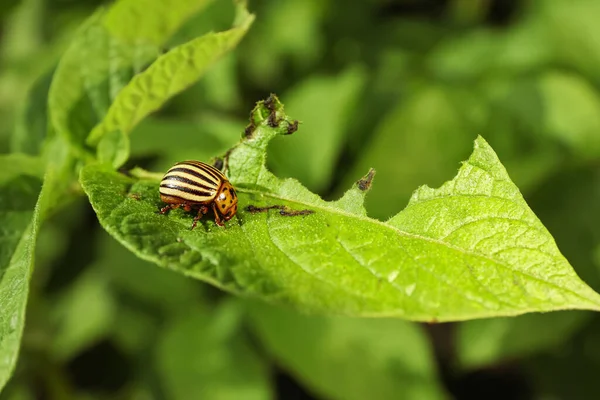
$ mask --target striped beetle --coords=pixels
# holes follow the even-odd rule
[[[168,205],[160,209],[160,213],[164,214],[169,210],[181,207],[186,211],[198,207],[198,213],[193,219],[192,230],[197,225],[197,221],[212,207],[215,217],[215,223],[220,226],[224,226],[221,218],[225,221],[229,220],[237,213],[237,196],[233,187],[223,173],[211,165],[198,161],[184,161],[176,164],[168,170],[161,182],[159,190],[161,200]]]

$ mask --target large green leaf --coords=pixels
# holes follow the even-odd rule
[[[157,180],[129,178],[100,165],[89,165],[82,170],[80,180],[104,229],[141,257],[236,293],[252,295],[273,302],[291,304],[305,310],[335,314],[374,316],[395,316],[416,320],[455,320],[565,309],[600,309],[600,296],[581,281],[557,248],[551,236],[529,208],[493,151],[481,137],[476,140],[473,154],[463,165],[455,178],[437,189],[422,187],[415,192],[407,208],[385,223],[368,218],[363,205],[364,197],[371,185],[372,172],[360,180],[337,202],[325,202],[292,179],[279,180],[265,168],[266,146],[276,135],[293,133],[297,125],[284,114],[282,106],[274,96],[255,107],[244,141],[228,153],[229,177],[238,190],[240,207],[239,214],[222,229],[206,218],[195,231],[189,231],[191,217],[178,209],[167,216],[155,213],[160,205]]]
[[[140,72],[152,61],[157,58],[164,44],[187,19],[207,4],[209,0],[187,0],[175,2],[160,0],[141,2],[134,0],[121,0],[109,8],[99,10],[82,26],[74,40],[59,62],[49,93],[49,111],[50,119],[56,132],[69,140],[69,142],[81,151],[83,147],[84,140],[95,125],[100,122],[119,93],[128,83],[133,75]]]
[[[17,358],[25,317],[25,309],[27,300],[38,220],[34,209],[42,185],[43,163],[39,159],[24,155],[14,154],[0,157],[0,258],[0,392],[12,374]]]
[[[342,317],[325,317],[307,316],[263,304],[253,303],[250,312],[253,327],[266,348],[280,364],[323,398],[348,400],[355,399],[441,399],[445,397],[436,377],[433,355],[424,331],[416,324],[395,319],[381,319],[377,320]]]

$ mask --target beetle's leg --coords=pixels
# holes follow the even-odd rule
[[[194,217],[192,225],[190,229],[191,230],[193,230],[196,226],[198,222],[202,217],[203,215],[201,211],[203,210],[201,209],[199,209],[197,215]]]
[[[202,217],[204,215],[208,212],[208,207],[207,207],[203,205],[199,207],[197,215],[194,217],[193,222],[191,229],[192,230],[196,227],[197,223]]]
[[[191,211],[191,207],[190,204],[186,204],[188,203],[184,204],[183,203],[183,207],[184,211],[189,212]]]
[[[180,207],[182,205],[180,204],[168,204],[160,209],[159,213],[161,214],[165,214],[167,212],[172,209],[176,209]]]
[[[212,206],[215,217],[215,222],[218,226],[223,227],[224,225],[220,218],[218,209],[215,203],[213,203]]]

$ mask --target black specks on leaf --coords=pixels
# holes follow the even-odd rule
[[[251,138],[254,131],[256,127],[255,126],[253,123],[251,123],[245,128],[244,132],[244,136],[247,138]]]
[[[256,213],[267,212],[272,209],[278,209],[280,215],[285,216],[292,216],[309,215],[315,213],[313,210],[306,209],[302,210],[293,210],[286,206],[282,205],[275,205],[263,207],[258,207],[250,205],[245,208],[245,210],[251,213]]]
[[[296,120],[289,124],[289,125],[287,129],[287,133],[288,135],[292,134],[298,130],[299,121],[297,120]]]
[[[315,213],[313,210],[306,209],[302,210],[292,210],[286,207],[286,208],[280,210],[280,215],[285,216],[294,216],[309,215]]]
[[[271,209],[281,209],[283,206],[276,205],[264,207],[257,207],[253,205],[250,205],[246,207],[245,210],[251,213],[257,213],[266,212]]]
[[[373,179],[375,175],[375,171],[372,167],[367,174],[357,182],[357,185],[360,191],[368,191],[371,187]]]
[[[275,111],[271,111],[268,118],[268,125],[273,128],[277,127],[279,123],[277,119],[277,115]]]
[[[265,107],[267,107],[271,113],[275,113],[277,110],[277,105],[278,101],[277,96],[273,93],[271,93],[267,99],[264,102]]]

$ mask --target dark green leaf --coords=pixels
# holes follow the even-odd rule
[[[25,319],[25,308],[27,300],[37,228],[37,219],[34,215],[34,208],[39,195],[42,183],[43,165],[40,159],[17,154],[0,157],[0,226],[0,292],[0,392],[9,379],[15,366]]]

